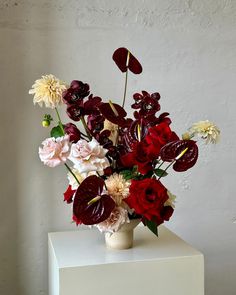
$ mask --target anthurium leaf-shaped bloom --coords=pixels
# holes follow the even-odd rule
[[[107,219],[115,207],[115,203],[111,197],[107,194],[103,194],[104,180],[94,175],[86,178],[81,184],[77,190],[74,198],[73,207],[73,213],[79,221],[86,225],[91,225],[99,223]]]
[[[161,159],[164,161],[171,162],[178,158],[175,162],[173,166],[173,169],[178,172],[182,172],[185,171],[194,166],[198,158],[198,148],[195,141],[191,140],[177,140],[168,143],[164,146],[162,148],[160,152]],[[187,148],[186,152],[179,158],[177,157]]]
[[[103,116],[109,121],[119,126],[124,126],[126,122],[125,118],[127,114],[125,110],[119,105],[115,103],[102,103],[99,107],[99,109]]]
[[[135,74],[140,74],[142,71],[142,67],[138,60],[125,48],[118,48],[113,54],[113,59],[116,64],[118,67],[122,72],[126,72],[128,69]],[[128,55],[129,52],[129,57]]]

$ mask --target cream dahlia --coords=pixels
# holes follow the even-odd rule
[[[200,121],[196,123],[195,122],[189,130],[192,135],[197,135],[204,139],[206,139],[206,143],[214,143],[214,144],[218,142],[220,138],[220,131],[218,127],[213,123],[207,120],[205,121]]]
[[[118,206],[127,205],[125,204],[121,204],[123,203],[123,199],[127,197],[129,194],[130,181],[125,180],[123,176],[120,174],[115,173],[108,177],[109,178],[105,181],[107,189],[107,190],[110,196],[111,196]]]
[[[36,80],[32,87],[33,88],[29,90],[29,94],[34,94],[34,98],[33,100],[34,104],[38,103],[42,108],[44,102],[46,107],[50,108],[54,108],[61,104],[62,102],[62,95],[63,91],[67,89],[67,88],[66,84],[61,81],[53,75],[51,74],[49,75],[45,75],[40,79]]]

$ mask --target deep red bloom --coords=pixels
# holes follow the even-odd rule
[[[181,172],[185,171],[194,166],[198,158],[198,148],[195,141],[191,140],[176,140],[166,144],[166,145],[162,147],[160,154],[162,160],[165,161],[170,162],[174,160],[185,148],[189,148],[188,149],[183,156],[174,163],[173,168],[176,172]]]
[[[171,130],[168,124],[164,122],[156,126],[149,128],[147,136],[146,135],[145,140],[148,144],[147,148],[147,152],[150,158],[155,159],[158,157],[161,149],[165,144],[171,141],[179,139],[177,135],[173,132]]]
[[[133,147],[132,152],[127,153],[120,158],[122,165],[125,167],[132,168],[130,167],[136,166],[138,167],[138,171],[143,175],[147,173],[151,170],[152,170],[152,164],[150,158],[148,157],[147,150],[147,146],[145,142],[137,142],[133,144]]]
[[[64,202],[65,200],[68,204],[71,203],[72,203],[73,199],[73,197],[75,193],[76,190],[72,190],[71,185],[69,185],[66,191],[65,193],[64,191]]]
[[[127,63],[128,49],[124,48],[119,48],[113,53],[113,57],[112,57],[114,61],[118,67],[122,72],[126,72],[128,69],[135,74],[140,74],[142,71],[142,67],[138,60],[130,53],[128,65]]]
[[[99,223],[107,219],[113,210],[115,206],[115,202],[113,200],[110,196],[106,194],[102,194],[105,182],[104,180],[94,175],[93,175],[86,178],[80,185],[77,190],[74,198],[73,207],[73,213],[76,218],[86,225],[91,225]]]
[[[169,219],[173,212],[170,208],[164,206],[165,202],[170,198],[168,197],[167,190],[161,182],[155,179],[146,178],[142,180],[132,180],[129,192],[130,192],[129,197],[124,200],[129,206],[129,207],[134,209],[137,214],[141,215],[145,218],[156,223],[158,225]]]
[[[74,215],[73,214],[72,219],[76,224],[77,225],[78,225],[82,224],[81,220],[80,220]]]
[[[69,137],[70,142],[76,143],[80,138],[80,132],[78,128],[72,123],[66,123],[68,124],[64,125],[64,129],[66,133],[67,134],[68,134],[70,138]]]

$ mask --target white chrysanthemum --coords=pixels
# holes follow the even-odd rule
[[[102,232],[108,232],[112,233],[118,231],[123,224],[131,222],[130,221],[128,217],[128,213],[127,210],[121,207],[115,207],[115,208],[111,213],[109,217],[104,221],[96,225],[95,226]]]
[[[204,139],[206,139],[206,143],[214,143],[214,144],[218,142],[220,138],[220,131],[218,127],[213,123],[207,120],[205,121],[200,121],[196,123],[195,122],[189,130],[192,135],[197,135]]]
[[[124,198],[128,197],[129,193],[130,181],[125,180],[123,176],[120,174],[115,173],[110,176],[109,176],[107,180],[105,180],[106,185],[108,193],[114,200],[118,206],[121,206]]]
[[[104,125],[104,129],[102,130],[109,130],[111,133],[109,137],[109,138],[113,143],[114,145],[116,142],[117,135],[118,129],[118,125],[115,124],[106,119],[105,118]]]
[[[43,75],[41,79],[36,80],[32,87],[33,88],[29,90],[29,94],[33,94],[35,96],[33,100],[34,104],[38,103],[42,108],[44,102],[46,107],[50,108],[54,108],[61,104],[62,102],[62,95],[63,91],[67,88],[66,84],[61,81],[53,75],[51,74],[49,75],[45,75],[44,77]]]
[[[73,175],[69,172],[68,172],[67,176],[69,181],[69,185],[71,185],[72,190],[77,190],[78,186],[79,186],[78,183]],[[73,168],[71,169],[74,174],[80,183],[84,180],[83,176],[81,175],[79,171]]]
[[[169,198],[165,203],[164,206],[170,206],[174,209],[175,208],[175,204],[176,196],[171,193],[171,192],[167,190],[167,194]]]

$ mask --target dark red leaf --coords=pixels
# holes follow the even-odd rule
[[[126,72],[127,70],[128,69],[135,74],[140,74],[142,71],[142,67],[138,60],[130,53],[130,55],[128,65],[127,64],[128,49],[124,48],[118,48],[113,54],[113,59],[116,64],[118,67],[122,72]]]
[[[115,114],[111,107],[109,103],[102,103],[99,107],[99,109],[102,114],[105,118],[111,122],[120,126],[124,126],[126,123],[126,122],[125,118],[127,114],[126,112],[120,105],[113,103],[113,105],[117,113],[118,114]]]
[[[99,223],[103,221],[109,217],[111,213],[115,206],[115,203],[112,198],[108,195],[102,193],[104,185],[104,180],[94,175],[86,178],[81,184],[77,190],[75,196],[73,206],[73,213],[76,218],[86,225],[91,225]],[[99,198],[93,202],[90,201],[97,197]]]
[[[194,166],[197,160],[198,156],[198,148],[195,141],[191,140],[177,140],[168,143],[164,146],[162,148],[160,152],[161,159],[164,161],[170,162],[174,160],[185,148],[189,148],[188,149],[184,155],[174,163],[173,168],[175,171],[180,172],[185,171]]]

